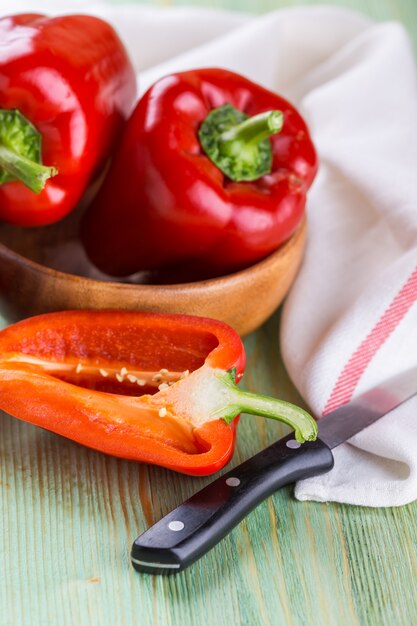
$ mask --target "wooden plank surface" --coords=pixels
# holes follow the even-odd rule
[[[167,471],[109,458],[4,415],[0,420],[0,626],[276,626],[364,626],[412,626],[417,623],[417,504],[391,509],[371,509],[330,504],[301,503],[294,500],[291,489],[282,490],[259,507],[215,549],[186,572],[169,578],[136,574],[129,564],[130,545],[136,535],[210,480],[175,475]],[[248,357],[246,384],[247,388],[300,402],[278,355],[278,315],[274,316],[262,329],[245,340]],[[244,415],[240,423],[238,448],[233,463],[238,463],[283,435],[282,426]],[[413,0],[351,0],[334,4],[359,8],[380,19],[402,19],[417,38],[417,3]],[[210,6],[258,11],[299,3],[271,0],[211,0]],[[195,5],[208,4],[208,0],[193,0]],[[189,0],[176,0],[175,4],[190,4]]]

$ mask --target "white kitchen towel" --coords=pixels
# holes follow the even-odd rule
[[[166,73],[201,66],[222,66],[241,73],[290,99],[298,106],[308,123],[322,163],[308,200],[309,239],[303,266],[284,307],[281,331],[281,347],[290,376],[317,417],[385,378],[417,365],[417,87],[413,53],[404,28],[396,23],[376,23],[346,10],[326,7],[285,9],[258,17],[190,8],[156,10],[132,5],[117,6],[101,3],[14,0],[13,11],[84,12],[100,15],[114,24],[128,48],[138,72],[140,93]],[[335,451],[335,468],[327,475],[297,483],[297,498],[375,506],[401,505],[417,498],[417,400],[411,400]],[[1,14],[10,12],[10,0],[0,0]]]

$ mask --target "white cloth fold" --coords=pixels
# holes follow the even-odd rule
[[[281,331],[281,345],[284,359],[292,379],[317,416],[392,375],[417,365],[417,90],[413,53],[405,29],[397,23],[376,24],[354,12],[328,7],[303,7],[272,12],[257,18],[233,13],[188,8],[159,10],[130,5],[118,7],[102,3],[42,1],[43,13],[81,12],[99,15],[113,23],[127,46],[139,74],[140,93],[165,73],[202,66],[222,66],[243,74],[294,101],[307,120],[321,160],[320,170],[308,200],[309,237],[304,263],[284,307]],[[408,402],[335,451],[335,467],[330,474],[300,482],[295,489],[297,498],[375,506],[401,505],[417,498],[417,399]],[[14,0],[13,11],[39,11],[39,1]],[[0,13],[11,12],[8,0],[0,0]]]

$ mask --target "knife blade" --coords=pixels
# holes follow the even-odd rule
[[[136,539],[132,545],[131,560],[136,570],[152,574],[171,574],[180,572],[200,558],[220,541],[255,507],[279,488],[300,480],[330,471],[335,463],[331,450],[383,417],[417,393],[417,368],[413,368],[363,393],[350,402],[338,408],[319,420],[319,437],[316,441],[300,444],[289,434],[212,482],[165,516]]]

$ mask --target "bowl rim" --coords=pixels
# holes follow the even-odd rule
[[[21,266],[25,266],[29,269],[56,279],[76,283],[90,284],[95,287],[101,285],[108,288],[135,291],[142,290],[146,291],[158,289],[165,291],[186,291],[191,289],[208,288],[217,286],[223,283],[234,283],[254,273],[254,270],[262,270],[274,265],[276,259],[285,253],[305,232],[307,223],[305,215],[292,235],[275,250],[264,258],[244,269],[219,277],[190,282],[167,284],[156,284],[128,283],[110,280],[103,280],[69,273],[49,267],[31,259],[11,249],[4,243],[0,242],[0,256]]]

